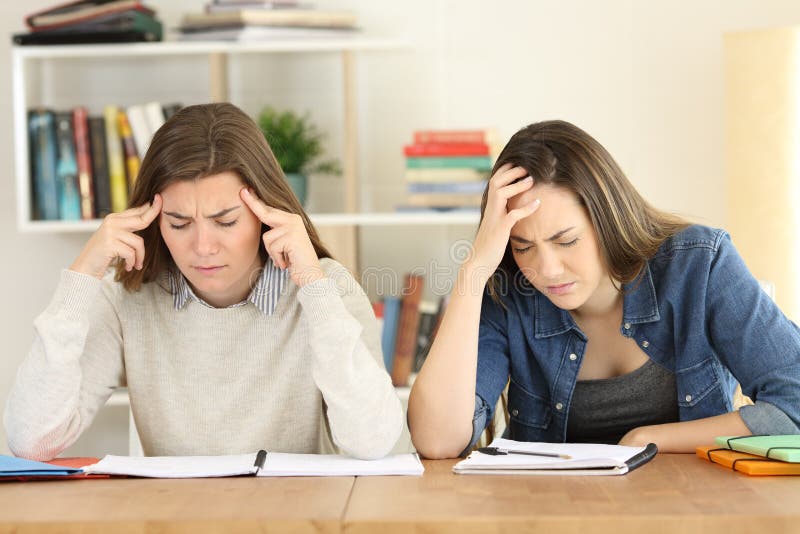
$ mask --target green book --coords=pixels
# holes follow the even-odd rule
[[[800,434],[796,435],[754,436],[728,437],[716,437],[715,441],[717,445],[734,450],[783,461],[795,463],[800,463]]]
[[[437,169],[446,168],[466,168],[480,170],[491,170],[492,166],[492,158],[487,156],[476,156],[474,157],[411,157],[407,158],[407,168],[412,169],[416,169],[433,168]]]

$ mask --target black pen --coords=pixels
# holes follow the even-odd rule
[[[482,453],[495,456],[500,455],[505,455],[514,454],[536,456],[557,458],[564,459],[571,459],[571,456],[565,454],[517,450],[504,449],[496,447],[483,447],[476,450]]]
[[[254,466],[256,469],[255,473],[257,474],[264,466],[267,454],[267,452],[263,449],[258,451],[254,464]]]

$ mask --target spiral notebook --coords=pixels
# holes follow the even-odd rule
[[[452,467],[455,474],[552,475],[623,475],[653,459],[657,453],[657,446],[653,444],[643,447],[597,444],[572,444],[529,442],[520,442],[498,438],[488,447],[474,451],[466,458]]]

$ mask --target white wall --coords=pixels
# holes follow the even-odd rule
[[[414,129],[494,126],[504,139],[529,122],[561,117],[581,126],[605,144],[647,198],[660,207],[712,225],[724,226],[722,32],[735,29],[791,25],[800,22],[800,4],[792,0],[577,0],[554,2],[535,0],[404,0],[400,2],[317,0],[319,8],[352,8],[369,31],[407,36],[413,47],[406,51],[366,54],[359,64],[362,205],[367,209],[384,210],[399,202],[403,191],[401,150]],[[7,118],[0,127],[0,238],[4,260],[0,291],[7,303],[0,311],[0,338],[5,343],[0,362],[0,402],[3,406],[15,372],[32,339],[32,318],[47,304],[59,271],[70,264],[87,235],[24,235],[16,232],[9,38],[0,41],[0,116]],[[309,109],[329,132],[332,151],[340,150],[338,94],[339,65],[315,56],[300,64],[285,58],[269,59],[249,58],[233,65],[232,98],[252,113],[267,102]],[[164,60],[160,65],[84,65],[78,79],[54,64],[54,79],[69,81],[48,92],[53,105],[105,104],[105,94],[121,104],[178,97],[186,104],[204,100],[206,81],[202,65]],[[434,258],[448,265],[448,243],[471,234],[471,229],[425,229],[426,240],[419,239],[420,229],[368,229],[362,236],[364,266],[383,265],[405,270]],[[70,452],[77,454],[103,454],[124,446],[125,415],[108,413],[101,427]],[[23,30],[23,15],[55,3],[51,0],[30,0],[24,3],[6,2],[0,9],[0,35]],[[337,179],[314,180],[310,209],[336,209]],[[176,25],[182,11],[201,9],[202,0],[154,2],[168,28]],[[0,452],[6,452],[4,429],[0,428]],[[92,94],[90,103],[81,99],[81,94]]]

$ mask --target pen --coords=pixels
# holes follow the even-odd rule
[[[482,453],[490,455],[503,455],[514,454],[547,457],[566,459],[571,459],[571,456],[565,454],[517,450],[503,449],[496,447],[483,447],[476,450]]]

